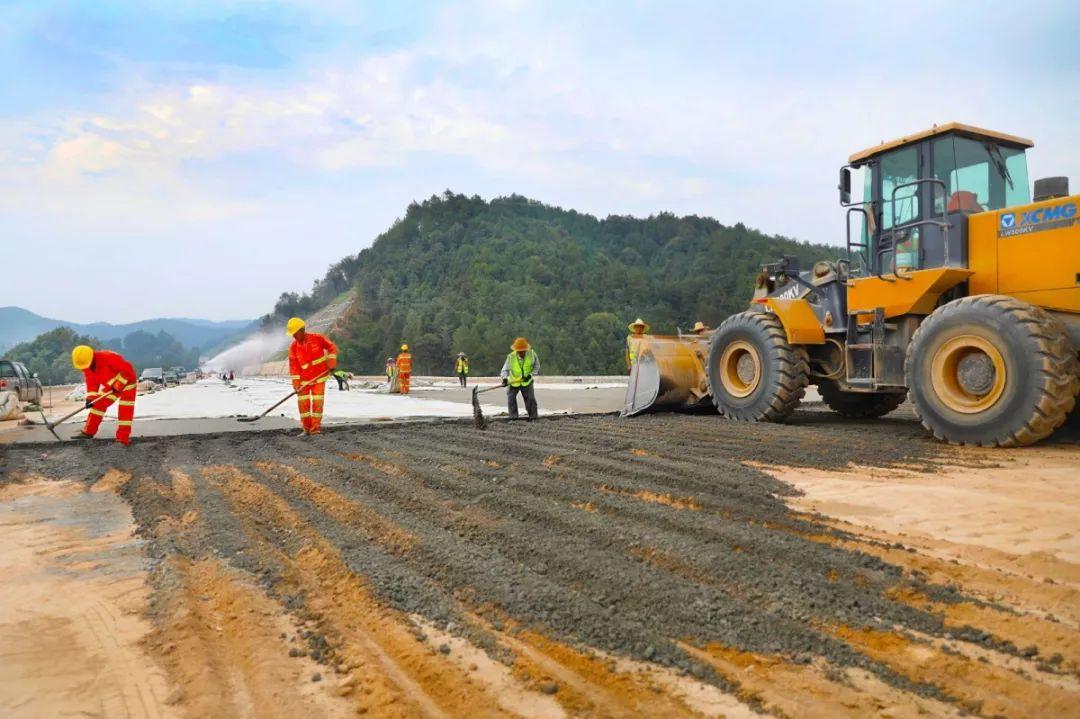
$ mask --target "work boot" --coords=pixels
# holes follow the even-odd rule
[[[81,430],[70,438],[76,440],[89,440],[94,439],[94,435],[89,434]]]

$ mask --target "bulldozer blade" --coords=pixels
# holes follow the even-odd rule
[[[705,371],[705,364],[708,351],[708,340],[697,336],[647,336],[640,341],[635,364],[631,372],[621,415],[625,417],[633,416],[651,409],[696,409],[710,404]]]

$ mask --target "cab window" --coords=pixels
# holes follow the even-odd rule
[[[893,227],[894,217],[897,225],[902,225],[919,218],[918,185],[903,186],[916,181],[918,177],[918,156],[917,147],[911,146],[883,156],[880,162],[880,169],[882,181],[882,213],[881,222],[883,230]],[[903,187],[895,192],[895,209],[894,205],[894,190]]]
[[[15,371],[13,365],[8,362],[2,362],[0,365],[0,377],[8,378],[12,378],[16,377]]]
[[[1026,157],[1023,150],[1000,146],[992,142],[950,135],[934,141],[932,149],[934,170],[933,175],[946,185],[946,197],[940,197],[940,189],[935,194],[935,211],[972,213],[1029,203],[1030,199],[1027,183]]]

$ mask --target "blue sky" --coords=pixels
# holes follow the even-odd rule
[[[845,232],[835,190],[837,169],[852,151],[938,123],[958,120],[1032,138],[1031,176],[1066,174],[1080,187],[1080,48],[1075,41],[1080,5],[1068,2],[851,3],[591,2],[347,2],[340,0],[181,2],[0,2],[0,232],[4,248],[26,248],[31,271],[7,272],[0,302],[75,321],[128,321],[153,316],[254,317],[268,310],[281,291],[307,289],[329,264],[370,244],[414,200],[450,189],[486,197],[514,193],[596,214],[695,213],[816,242],[840,243]]]

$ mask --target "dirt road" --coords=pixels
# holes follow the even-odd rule
[[[310,440],[274,433],[146,439],[125,450],[108,444],[18,447],[3,450],[3,480],[15,494],[58,483],[114,492],[128,504],[148,560],[147,637],[139,648],[164,675],[169,709],[191,716],[251,715],[496,716],[950,716],[1069,716],[1080,701],[1080,579],[1075,539],[1063,531],[1010,548],[1007,536],[1042,510],[1061,528],[1080,524],[1075,471],[1080,453],[1075,430],[1034,451],[992,453],[947,447],[928,441],[910,417],[853,423],[819,411],[802,411],[787,426],[747,425],[701,416],[577,417],[495,425],[485,433],[460,423],[342,428]],[[1002,495],[1024,477],[1049,472],[1014,523]],[[966,512],[954,537],[939,508],[956,476],[968,483],[951,499]],[[995,512],[986,543],[973,531],[975,510],[986,499]],[[0,617],[0,646],[29,641]]]

